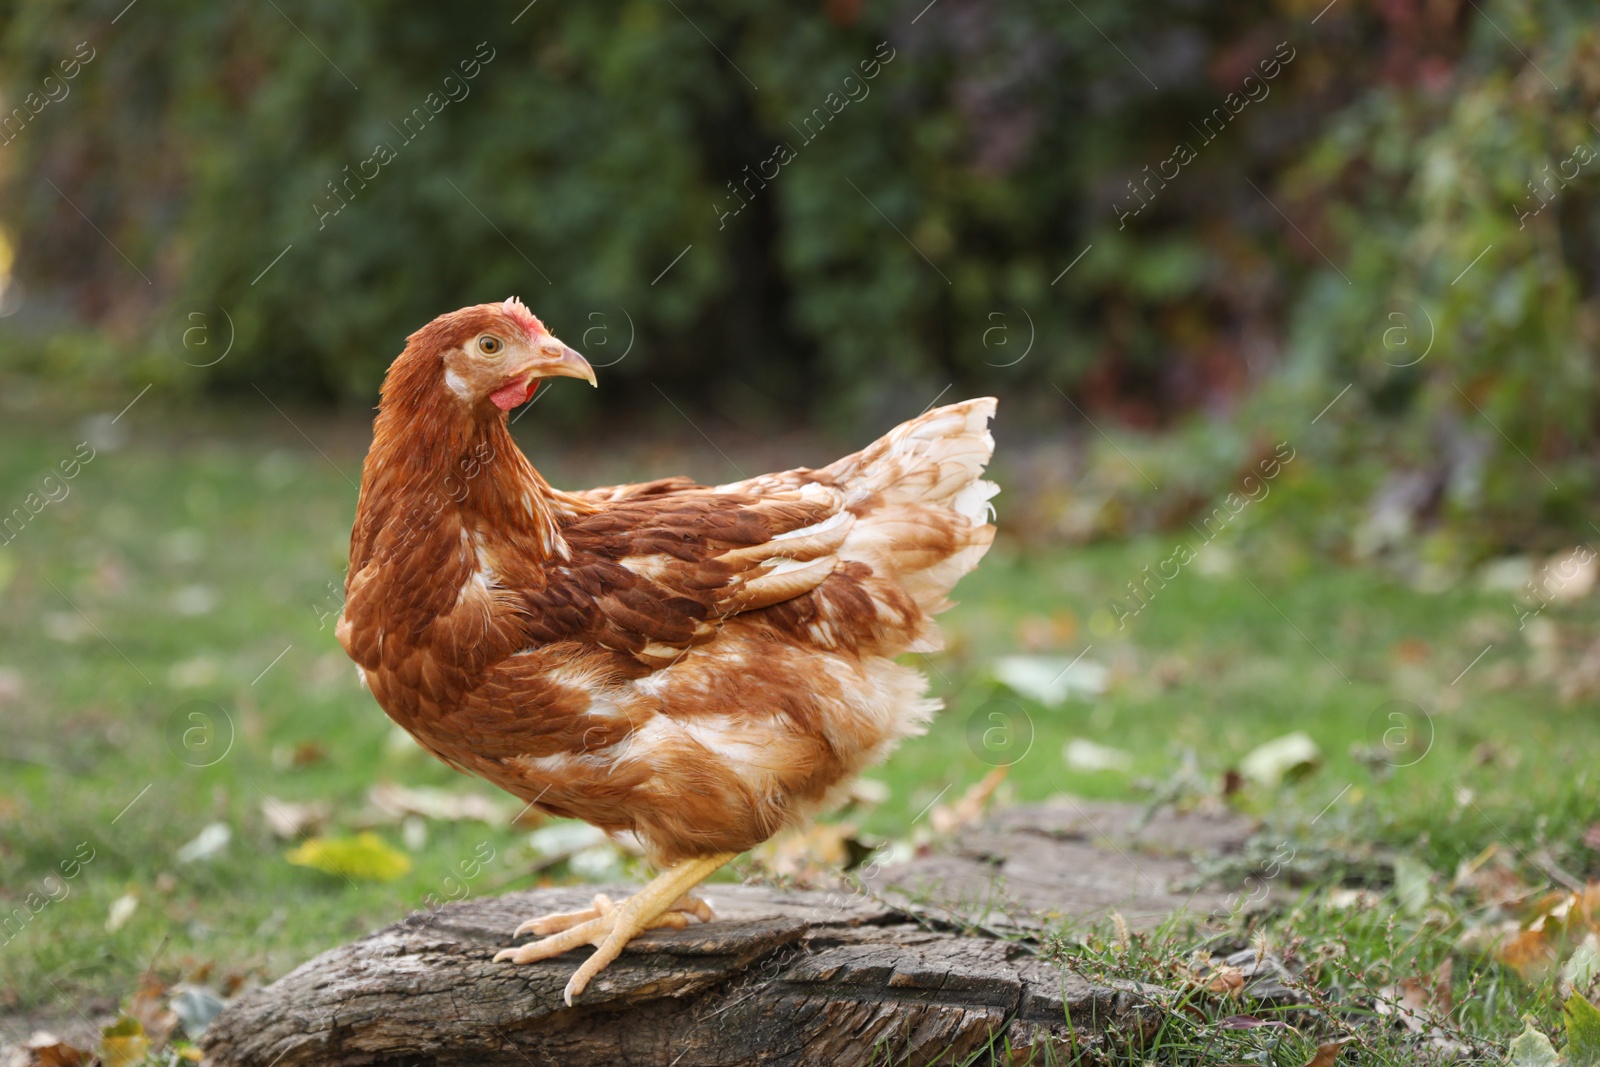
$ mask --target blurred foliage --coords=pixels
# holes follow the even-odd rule
[[[1591,537],[1600,409],[1594,350],[1600,331],[1600,136],[1600,29],[1578,5],[1523,3],[1465,23],[1460,54],[1449,59],[1421,50],[1406,66],[1411,76],[1363,95],[1331,120],[1316,145],[1282,175],[1280,204],[1334,261],[1309,279],[1288,311],[1285,372],[1251,402],[1252,409],[1281,435],[1317,441],[1324,471],[1308,509],[1322,523],[1356,519],[1347,546],[1360,557],[1393,551],[1421,530],[1468,530],[1465,542],[1448,532],[1417,548],[1423,562],[1454,566],[1500,550],[1553,547]],[[1346,384],[1353,387],[1315,428],[1298,416],[1321,410]]]
[[[1115,207],[1137,178],[1283,40],[1307,35],[1303,2],[1264,11],[1170,0],[1139,11],[1105,0],[1063,6],[1039,0],[997,7],[972,1],[800,4],[615,2],[575,5],[502,4],[467,16],[437,7],[371,2],[352,8],[146,0],[111,25],[120,3],[7,5],[3,60],[9,106],[83,39],[99,52],[63,102],[39,115],[13,144],[3,222],[20,250],[18,275],[31,291],[114,329],[129,347],[173,348],[189,312],[226,307],[238,332],[237,354],[209,371],[211,385],[367,401],[407,332],[441,310],[519,292],[553,327],[605,364],[637,340],[597,401],[616,403],[692,385],[705,405],[750,417],[860,416],[958,381],[966,391],[1082,381],[1091,401],[1146,425],[1243,384],[1247,332],[1261,351],[1283,291],[1272,262],[1220,225],[1216,198],[1253,198],[1239,172],[1292,154],[1341,90],[1338,66],[1290,67],[1132,228],[1120,229]],[[405,119],[447,89],[457,95],[425,123]],[[794,153],[770,181],[772,160],[779,143]],[[394,150],[392,161],[368,163],[380,143]],[[492,56],[466,81],[459,64]],[[1093,243],[1069,281],[1052,284]],[[85,225],[75,204],[126,256]]]
[[[1295,476],[1316,540],[1371,555],[1424,524],[1484,518],[1470,553],[1584,527],[1594,468],[1598,159],[1573,169],[1575,148],[1595,145],[1600,41],[1583,6],[1557,0],[1277,0],[1276,4],[911,2],[498,4],[468,13],[375,0],[351,7],[175,0],[54,4],[0,0],[0,93],[10,110],[86,41],[96,58],[0,151],[0,261],[16,258],[0,360],[61,381],[123,380],[366,405],[406,334],[442,310],[517,293],[604,370],[605,391],[564,395],[542,411],[565,422],[672,402],[758,430],[807,420],[880,424],[942,394],[1001,393],[1012,425],[1096,426],[1179,429],[1170,481],[1150,470],[1099,524],[1111,531],[1182,523],[1277,439],[1317,444],[1317,465]],[[224,324],[232,353],[208,367]]]

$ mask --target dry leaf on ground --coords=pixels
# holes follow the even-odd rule
[[[947,806],[935,805],[930,812],[930,821],[935,831],[940,834],[952,833],[977,821],[982,815],[985,807],[995,791],[1008,774],[1010,766],[1001,766],[992,770],[980,781],[970,788],[954,804]]]
[[[408,787],[386,780],[375,785],[369,790],[368,800],[379,812],[394,820],[402,819],[407,815],[418,815],[426,818],[447,821],[475,820],[498,826],[505,825],[510,815],[505,806],[480,793],[456,793],[441,789]]]
[[[25,1047],[29,1058],[28,1062],[31,1067],[81,1067],[89,1061],[89,1054],[65,1042],[50,1032],[41,1030],[34,1033],[27,1041]]]
[[[805,884],[834,880],[839,872],[849,867],[865,850],[856,837],[856,828],[850,823],[822,823],[813,824],[807,828],[782,834],[758,846],[751,854],[751,858],[764,869],[774,875],[796,879]]]
[[[326,801],[315,801],[299,803],[267,795],[261,802],[260,811],[269,830],[279,839],[294,840],[320,831],[331,818],[333,813],[332,804]]]
[[[1319,1045],[1318,1050],[1308,1062],[1303,1067],[1331,1067],[1337,1059],[1339,1052],[1349,1039],[1341,1039]]]
[[[1379,1015],[1396,1018],[1410,1033],[1426,1037],[1430,1045],[1441,1052],[1458,1053],[1464,1050],[1463,1046],[1449,1036],[1443,1025],[1453,1009],[1453,960],[1447,957],[1432,974],[1410,977],[1381,991],[1373,1004]]]

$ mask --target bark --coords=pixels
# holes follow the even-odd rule
[[[564,887],[463,902],[411,917],[354,943],[335,948],[230,1005],[205,1034],[206,1062],[222,1067],[511,1065],[658,1064],[682,1067],[747,1064],[813,1065],[1068,1062],[1093,1047],[1137,1042],[1153,1034],[1159,1019],[1146,986],[1093,984],[1039,958],[1027,936],[1061,917],[1091,920],[1120,905],[1143,921],[1183,908],[1204,912],[1225,899],[1180,888],[1193,865],[1162,843],[1232,848],[1248,830],[1247,824],[1192,821],[1164,837],[1121,809],[1111,830],[1110,807],[1038,808],[1025,818],[1012,812],[957,839],[953,850],[873,875],[873,891],[818,893],[718,884],[702,887],[719,916],[713,923],[643,934],[567,1009],[562,988],[588,948],[524,967],[491,962],[517,924],[531,915],[586,906],[595,887]],[[611,886],[614,899],[631,890]]]

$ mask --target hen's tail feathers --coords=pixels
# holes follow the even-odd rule
[[[962,576],[973,569],[991,545],[995,532],[990,501],[999,487],[981,477],[995,447],[987,426],[996,409],[996,400],[989,396],[939,408],[904,423],[865,449],[818,471],[846,492],[849,507],[857,519],[838,551],[840,559],[864,561],[909,594],[923,612],[931,616],[949,606],[948,593]],[[942,644],[931,621],[914,651],[932,650]]]

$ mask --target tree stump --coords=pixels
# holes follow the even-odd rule
[[[417,914],[354,943],[335,948],[230,1005],[205,1034],[206,1062],[222,1067],[515,1065],[656,1064],[686,1067],[745,1064],[820,1065],[961,1063],[988,1048],[996,1063],[1067,1062],[1094,1046],[1141,1041],[1160,1023],[1147,988],[1131,983],[1096,985],[1039,959],[1025,935],[1062,916],[1092,919],[1124,903],[1140,920],[1222,901],[1220,894],[1177,891],[1175,879],[1195,870],[1180,854],[1161,855],[1162,828],[1135,824],[1128,811],[1099,805],[1074,812],[1059,805],[1009,811],[956,841],[952,850],[874,873],[868,891],[808,892],[719,884],[702,887],[718,918],[709,924],[642,934],[568,1009],[561,998],[565,983],[589,948],[530,965],[491,962],[518,923],[534,914],[585,907],[597,887],[564,887],[472,900]],[[1196,822],[1178,828],[1174,841],[1233,848],[1249,830],[1236,818],[1222,827]],[[631,887],[607,887],[616,898]]]

